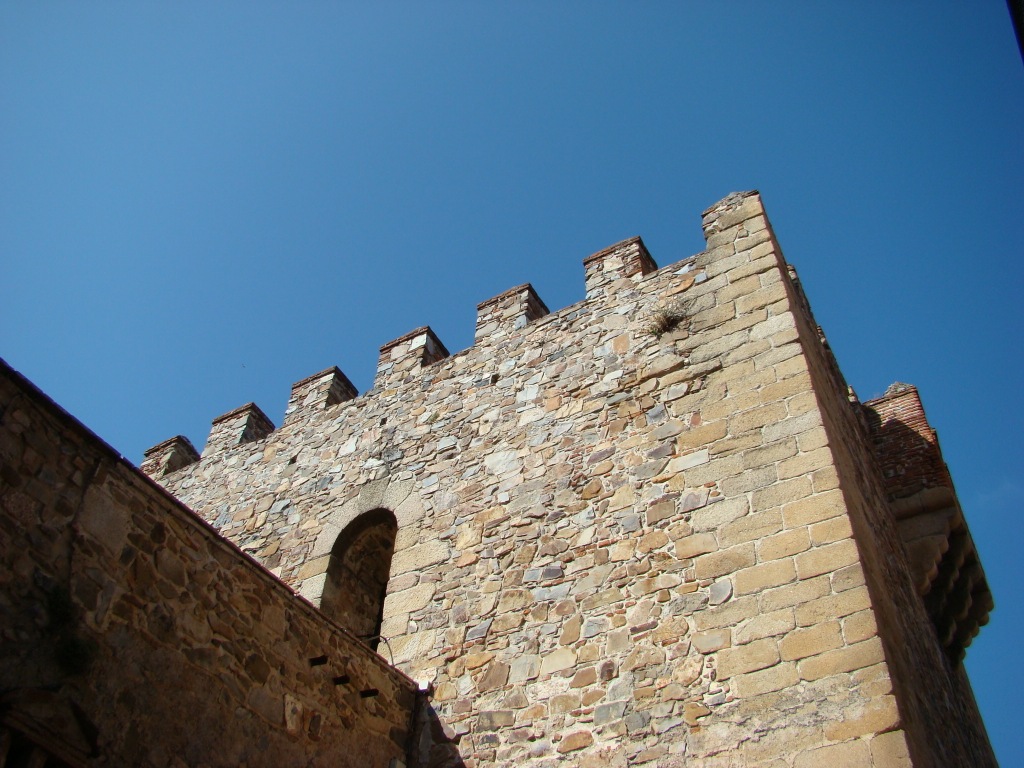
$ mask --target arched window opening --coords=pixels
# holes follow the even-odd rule
[[[386,509],[377,509],[360,515],[341,532],[332,549],[321,604],[321,611],[367,642],[373,649],[377,649],[383,618],[383,609],[398,524],[393,514]]]

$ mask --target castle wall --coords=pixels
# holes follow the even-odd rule
[[[704,214],[707,251],[659,270],[637,237],[586,259],[587,298],[552,314],[526,285],[481,304],[475,345],[452,356],[426,327],[383,346],[374,389],[359,398],[325,399],[340,371],[301,381],[282,428],[251,440],[240,423],[228,443],[221,429],[201,460],[162,476],[160,452],[146,456],[162,484],[315,604],[323,594],[333,544],[350,523],[379,508],[393,512],[399,528],[384,608],[382,655],[432,690],[431,705],[436,727],[423,732],[417,748],[421,764],[737,766],[904,765],[927,765],[950,744],[956,758],[983,755],[968,707],[935,705],[907,689],[915,662],[939,674],[943,662],[911,582],[869,451],[842,444],[866,440],[838,386],[755,193],[731,196]],[[965,717],[950,734],[928,736],[938,716]],[[943,674],[938,693],[963,698],[951,674]],[[898,585],[889,605],[888,582]]]
[[[403,766],[418,698],[415,685],[301,599],[145,477],[0,361],[0,752],[0,764],[48,765],[165,766]]]

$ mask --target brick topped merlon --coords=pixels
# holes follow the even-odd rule
[[[973,638],[987,621],[994,604],[981,563],[940,449],[937,434],[928,422],[917,387],[898,382],[890,386],[882,397],[862,404],[871,435],[873,450],[914,578],[941,644],[954,661],[958,661]]]
[[[158,478],[198,461],[200,457],[198,452],[185,436],[179,435],[162,442],[146,450],[144,454],[145,458],[140,468],[144,472],[154,478]]]
[[[213,420],[211,430],[202,454],[204,458],[215,452],[264,438],[275,430],[274,424],[255,403],[250,402]]]
[[[236,417],[252,413],[257,414],[257,417],[265,421],[271,425],[271,431],[273,426],[269,419],[253,401],[239,407],[217,417],[210,422],[214,425],[233,419]]]
[[[449,352],[429,326],[422,326],[381,346],[374,387],[379,387],[400,382],[421,368],[449,356]]]
[[[332,366],[319,372],[306,377],[296,382],[292,386],[292,391],[294,392],[311,384],[329,378],[351,393],[351,397],[356,397],[358,393],[354,386],[345,374],[336,366]]]
[[[541,316],[549,312],[547,307],[537,294],[531,283],[525,283],[506,290],[495,296],[479,303],[477,307],[478,312],[483,311],[493,305],[499,304],[503,306],[509,304],[514,300],[526,296],[531,301],[540,306],[541,312],[536,316]]]
[[[656,271],[658,267],[639,235],[622,241],[589,256],[583,261],[585,272],[586,294],[588,299],[607,292],[614,283],[621,280],[634,280]]]
[[[336,365],[325,370],[296,382],[292,387],[284,421],[288,423],[304,408],[323,408],[358,397],[358,391],[345,374]]]
[[[886,490],[891,499],[912,495],[925,488],[952,488],[952,482],[939,448],[937,434],[928,422],[917,388],[906,383],[891,386],[883,397],[864,403],[864,407],[874,414],[870,419],[875,456],[882,469]]]
[[[379,349],[380,354],[382,355],[400,345],[421,337],[428,337],[432,339],[434,343],[444,351],[441,357],[448,356],[448,351],[429,326],[421,326],[397,338],[385,343]]]
[[[524,327],[527,323],[549,314],[549,310],[530,283],[526,283],[505,291],[498,295],[478,304],[475,337],[475,343],[494,341],[508,337],[511,333]]]

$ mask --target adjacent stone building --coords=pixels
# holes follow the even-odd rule
[[[7,755],[50,755],[55,765],[622,766],[976,766],[996,764],[962,665],[963,652],[993,608],[985,577],[936,441],[913,386],[896,385],[880,400],[860,404],[843,379],[792,270],[784,261],[757,193],[733,194],[703,214],[706,251],[660,270],[638,237],[585,259],[586,300],[552,313],[528,284],[479,304],[474,346],[452,355],[426,326],[382,346],[374,387],[361,397],[337,367],[296,383],[280,428],[251,403],[216,419],[201,457],[184,437],[172,438],[145,452],[140,474],[13,372],[4,370],[0,491],[4,591],[0,603],[4,736]]]

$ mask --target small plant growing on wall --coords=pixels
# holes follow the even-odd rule
[[[648,329],[651,334],[660,339],[663,335],[672,331],[679,327],[685,321],[685,316],[681,311],[665,309],[656,311],[652,317],[652,321]]]

